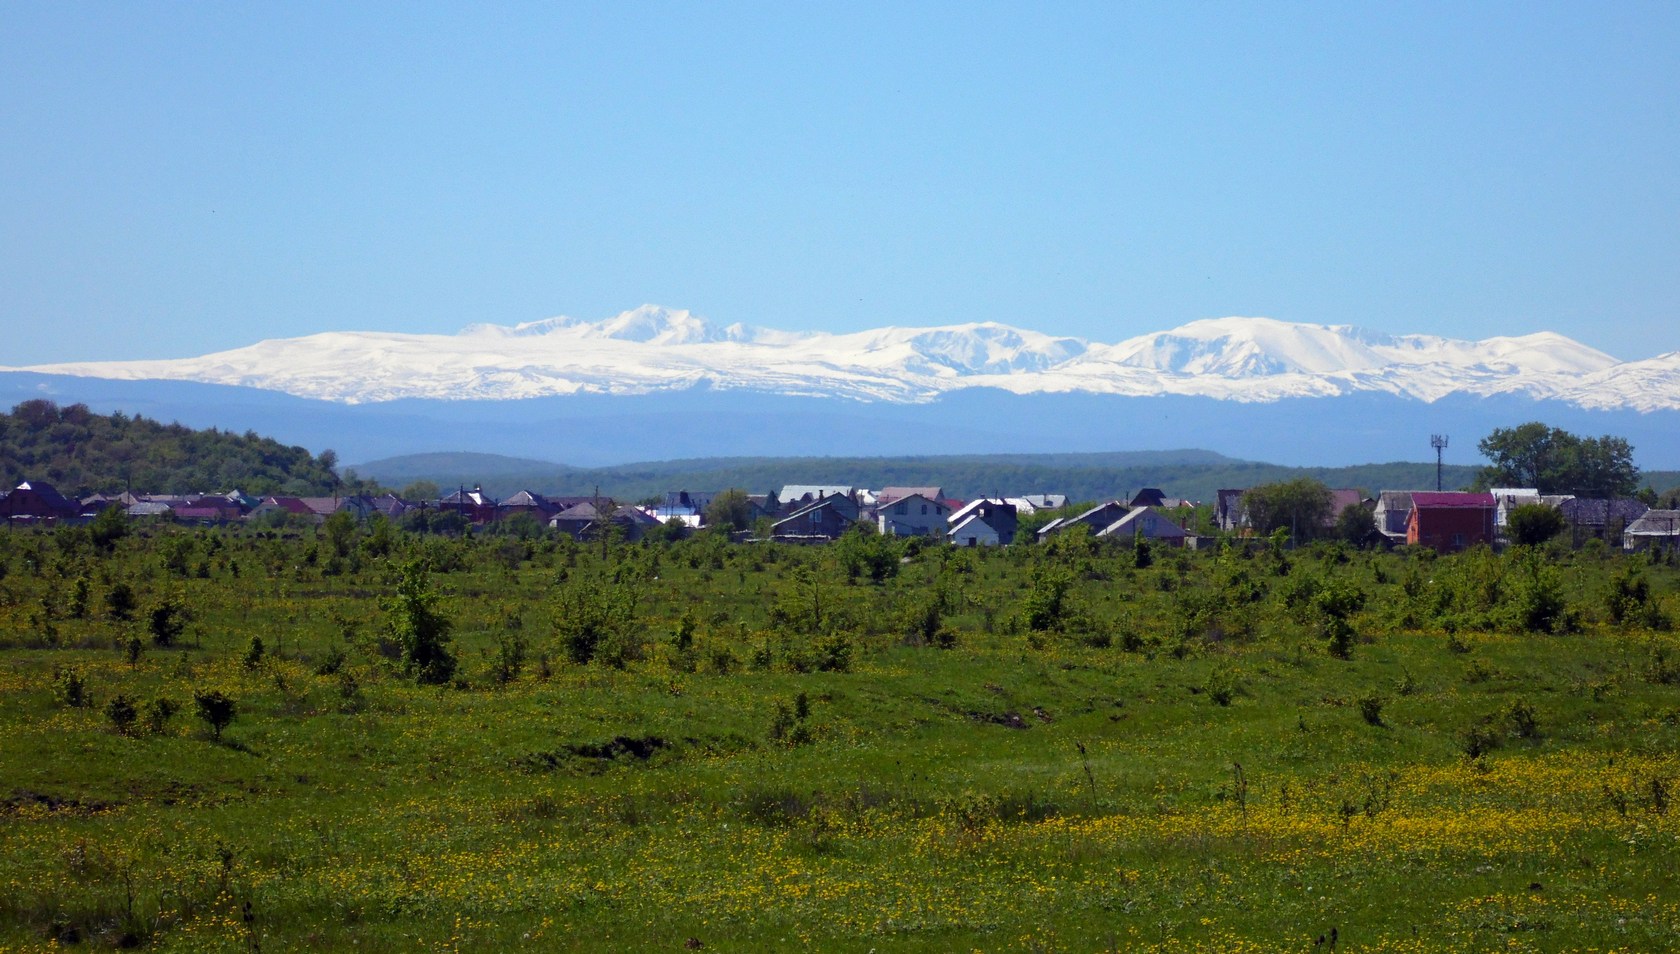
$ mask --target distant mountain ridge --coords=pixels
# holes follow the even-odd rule
[[[452,335],[339,332],[272,340],[204,356],[169,360],[65,363],[4,370],[120,380],[169,380],[240,386],[347,404],[419,400],[505,401],[569,395],[624,396],[723,390],[892,404],[928,403],[965,390],[986,389],[1021,395],[1083,394],[1128,397],[1197,397],[1251,403],[1372,393],[1431,403],[1453,396],[1554,402],[1587,410],[1680,411],[1680,351],[1626,363],[1553,332],[1470,341],[1425,335],[1389,335],[1344,325],[1310,325],[1265,318],[1211,318],[1108,345],[982,321],[925,328],[884,328],[855,333],[789,332],[737,324],[720,325],[686,311],[646,305],[598,322],[563,317],[511,326],[478,324]]]

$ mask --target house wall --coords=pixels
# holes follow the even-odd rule
[[[997,546],[1002,544],[997,531],[983,520],[974,519],[953,531],[950,542],[957,546]]]
[[[881,534],[905,536],[913,535],[924,536],[942,533],[946,528],[950,511],[944,505],[916,495],[889,503],[879,508],[876,518],[877,528]]]
[[[1443,554],[1457,552],[1479,544],[1493,544],[1495,512],[1493,508],[1455,507],[1424,507],[1413,509],[1405,542],[1428,546]]]

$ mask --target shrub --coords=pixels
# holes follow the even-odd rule
[[[1227,667],[1221,666],[1212,671],[1207,678],[1203,688],[1213,702],[1222,707],[1230,706],[1237,688],[1236,681]]]
[[[119,734],[129,735],[138,717],[138,712],[133,702],[126,695],[117,695],[106,705],[105,714]]]
[[[636,624],[636,602],[630,585],[618,582],[608,583],[574,580],[559,590],[554,621],[555,635],[572,662],[584,666],[595,660],[619,667],[643,656],[645,639]]]
[[[105,601],[107,617],[117,621],[127,621],[133,618],[133,613],[138,607],[138,601],[132,588],[127,582],[117,581],[107,592]]]
[[[1384,726],[1382,714],[1387,701],[1382,695],[1378,694],[1359,698],[1358,705],[1361,716],[1367,724],[1378,727]]]
[[[148,612],[148,627],[155,645],[161,648],[172,647],[184,631],[190,616],[186,608],[176,596],[171,595],[163,599]]]
[[[1460,747],[1467,756],[1474,759],[1494,750],[1500,745],[1502,740],[1496,731],[1485,718],[1471,725],[1460,736]]]
[[[168,698],[161,697],[154,699],[146,708],[146,721],[148,730],[153,734],[161,734],[165,732],[169,722],[178,709],[177,704]]]
[[[1525,546],[1536,546],[1545,542],[1563,530],[1567,523],[1561,511],[1556,508],[1542,504],[1525,504],[1511,509],[1507,518],[1507,532],[1512,542]]]
[[[1505,716],[1513,734],[1520,738],[1532,740],[1538,738],[1540,734],[1536,712],[1532,706],[1523,700],[1515,700],[1505,709]]]
[[[60,666],[54,671],[53,688],[54,699],[61,705],[73,708],[82,708],[91,704],[91,698],[85,676],[78,668],[70,666]]]
[[[265,654],[265,648],[260,635],[253,635],[250,642],[249,647],[242,660],[243,666],[248,670],[255,670],[260,666]]]

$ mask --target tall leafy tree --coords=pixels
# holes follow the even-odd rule
[[[1513,428],[1497,428],[1477,445],[1491,463],[1478,474],[1477,485],[1484,489],[1497,486],[1534,488],[1544,494],[1563,494],[1599,498],[1632,496],[1638,488],[1639,472],[1632,460],[1632,448],[1625,439],[1607,435],[1596,438],[1583,438],[1566,431],[1537,422],[1529,422]]]

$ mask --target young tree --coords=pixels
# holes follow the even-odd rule
[[[1507,533],[1511,541],[1520,545],[1531,546],[1543,543],[1565,529],[1566,521],[1559,509],[1541,504],[1524,504],[1512,509],[1507,516]]]
[[[194,692],[194,699],[199,717],[211,727],[214,739],[219,742],[224,729],[236,717],[237,709],[235,701],[219,690],[202,690]]]
[[[430,588],[427,567],[423,560],[415,559],[403,565],[395,595],[382,601],[382,608],[389,614],[388,629],[400,648],[405,672],[424,684],[447,683],[453,676],[457,661],[448,648],[453,623],[436,608],[441,597]]]
[[[1336,520],[1335,533],[1338,538],[1356,546],[1363,547],[1368,544],[1377,532],[1374,514],[1362,504],[1355,503],[1344,507]]]
[[[704,511],[704,520],[707,525],[733,531],[748,530],[752,519],[752,507],[746,491],[736,488],[732,488],[714,496]]]

